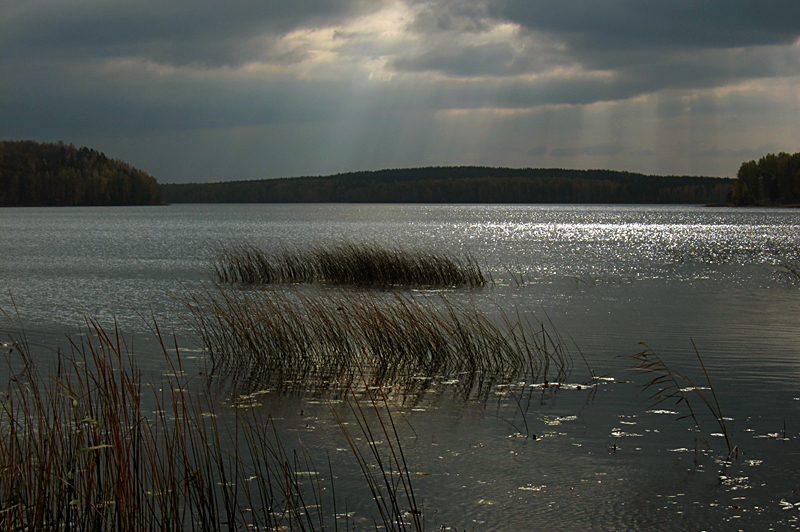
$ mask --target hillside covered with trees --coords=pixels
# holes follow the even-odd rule
[[[681,203],[690,204],[720,203],[728,201],[732,179],[679,176],[656,176],[605,170],[521,169],[478,167],[431,167],[421,168],[348,173],[322,177],[305,177],[197,184],[161,184],[161,200],[170,203],[337,203],[613,203]]]
[[[777,155],[769,153],[757,161],[752,160],[741,165],[731,191],[731,201],[736,205],[800,205],[800,153],[790,154],[782,152]]]
[[[149,205],[159,203],[159,188],[155,178],[117,159],[111,159],[95,150],[85,147],[77,148],[71,144],[57,143],[39,143],[32,141],[0,141],[0,206]]]

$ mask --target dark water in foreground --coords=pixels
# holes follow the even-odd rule
[[[491,272],[496,284],[485,289],[447,292],[447,297],[492,312],[533,314],[549,322],[570,344],[575,364],[569,383],[589,380],[588,366],[608,379],[595,388],[497,388],[485,402],[455,400],[445,386],[399,408],[413,428],[402,433],[418,499],[424,500],[428,528],[451,527],[470,530],[588,529],[595,530],[782,530],[799,526],[800,498],[794,491],[800,484],[800,288],[781,275],[781,263],[800,258],[800,214],[792,210],[741,210],[689,207],[306,205],[187,205],[152,208],[0,209],[0,281],[4,284],[0,307],[11,313],[15,305],[30,338],[48,345],[58,344],[89,315],[136,338],[143,367],[160,367],[147,326],[153,314],[163,329],[175,333],[186,357],[202,366],[203,354],[184,318],[184,306],[175,296],[206,284],[210,277],[207,262],[216,245],[234,240],[269,246],[319,243],[339,239],[418,246],[470,253]],[[691,342],[700,350],[720,400],[739,458],[725,463],[723,438],[711,435],[712,451],[696,445],[693,424],[658,409],[686,414],[681,405],[650,406],[627,370],[643,341],[677,370],[703,380]],[[331,451],[346,469],[349,456],[327,404],[310,398],[269,397],[261,406],[276,418],[289,439],[299,436],[308,448]],[[357,472],[338,475],[337,489],[368,500]],[[705,416],[705,433],[719,433],[712,418]]]

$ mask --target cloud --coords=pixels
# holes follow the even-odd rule
[[[507,43],[493,43],[476,46],[470,46],[457,48],[430,50],[412,58],[400,57],[392,63],[393,67],[402,71],[436,71],[455,76],[494,76],[530,70],[530,61],[526,59],[521,60],[515,57],[514,49]]]
[[[80,0],[76,1],[46,0],[31,2],[24,0],[4,0],[2,4],[4,15],[0,20],[0,45],[5,55],[30,56],[49,54],[65,57],[138,57],[174,65],[197,63],[210,66],[235,66],[261,57],[274,39],[298,28],[335,24],[355,14],[380,8],[383,2],[360,0],[263,0],[256,2],[245,2],[172,0],[168,2],[157,0]]]
[[[666,89],[722,86],[746,79],[800,74],[800,27],[793,22],[800,19],[800,4],[791,0],[771,0],[757,4],[744,0],[735,0],[723,8],[718,4],[693,0],[640,0],[633,2],[590,0],[553,2],[548,0],[466,0],[459,2],[443,0],[428,3],[420,16],[427,23],[415,25],[415,30],[426,37],[429,48],[411,57],[401,57],[393,63],[400,70],[434,70],[450,76],[470,75],[503,76],[545,72],[564,69],[582,73],[597,73],[594,84],[586,84],[584,75],[574,77],[584,95],[578,98],[550,98],[552,104],[618,100]],[[474,20],[480,21],[483,36],[498,27],[516,27],[504,42],[515,50],[512,56],[507,47],[501,55],[497,41],[485,49],[460,45],[452,50],[453,35],[466,35],[450,29],[464,27]],[[541,82],[528,78],[531,92],[547,92],[548,80]],[[493,68],[487,66],[490,56],[494,59]],[[443,36],[450,36],[443,47]]]
[[[209,154],[191,175],[213,166],[215,176],[286,175],[417,164],[531,164],[585,165],[601,163],[648,172],[728,174],[765,145],[800,150],[800,25],[800,3],[794,0],[708,2],[700,0],[560,0],[262,0],[257,2],[122,0],[0,0],[0,138],[62,139],[72,143],[84,138],[142,159],[149,167],[182,173],[181,165],[167,160],[170,152],[189,154],[192,148]],[[135,138],[138,149],[131,150],[125,140]],[[249,157],[241,146],[253,147]],[[234,159],[220,154],[242,153]]]
[[[634,1],[606,0],[562,0],[558,2],[547,0],[499,0],[487,3],[488,11],[497,17],[512,21],[533,31],[543,31],[561,36],[572,49],[587,53],[592,50],[627,49],[676,49],[737,48],[755,46],[793,44],[797,39],[800,28],[796,22],[800,19],[800,4],[792,0],[766,0],[758,3],[747,0],[727,0],[723,3],[692,0],[638,0]]]
[[[232,4],[216,0],[204,2],[147,2],[86,0],[5,1],[0,27],[3,71],[16,79],[14,84],[23,94],[36,84],[62,89],[67,97],[77,75],[96,81],[95,91],[107,94],[94,100],[115,99],[121,85],[108,77],[109,65],[130,64],[129,75],[143,75],[155,97],[179,82],[184,87],[182,99],[197,99],[199,105],[230,88],[230,98],[222,97],[214,107],[228,110],[234,97],[269,106],[283,85],[290,99],[308,83],[330,84],[331,91],[369,79],[393,81],[371,86],[374,104],[395,105],[398,93],[408,94],[410,105],[439,109],[479,108],[488,107],[514,109],[551,105],[619,101],[664,90],[716,87],[751,79],[800,74],[800,46],[792,45],[800,31],[784,19],[800,9],[793,3],[766,1],[763,13],[743,3],[740,16],[725,11],[718,17],[730,23],[732,30],[717,20],[703,2],[680,0],[673,2],[559,2],[499,0],[445,0],[430,2],[343,0],[283,2],[278,0]],[[140,64],[158,67],[142,74]],[[782,18],[767,18],[784,7]],[[252,83],[261,83],[263,90],[251,90]],[[193,113],[193,118],[217,113]],[[308,99],[309,108],[320,107]],[[26,70],[38,71],[26,78]],[[702,22],[708,29],[695,29]],[[136,94],[133,103],[145,97]]]
[[[588,146],[581,149],[581,153],[586,155],[593,156],[607,156],[614,155],[624,152],[624,147],[614,144],[602,144],[598,145]]]
[[[408,3],[416,8],[414,19],[408,26],[410,30],[420,34],[427,35],[439,33],[480,34],[491,30],[496,24],[495,18],[489,15],[487,6],[481,2],[469,0],[463,1],[443,0],[439,1],[417,0],[412,0]]]
[[[599,144],[577,148],[572,147],[564,148],[556,148],[550,151],[550,155],[554,157],[566,157],[589,156],[610,156],[619,154],[625,151],[623,147],[615,144]]]

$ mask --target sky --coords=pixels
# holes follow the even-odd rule
[[[332,174],[349,171],[428,166],[474,165],[514,167],[602,168],[656,174],[734,176],[741,163],[771,153],[800,151],[800,0],[237,0],[0,0],[0,139],[71,143],[96,149],[152,174],[162,183],[219,181]]]

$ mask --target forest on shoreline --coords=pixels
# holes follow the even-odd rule
[[[73,144],[26,141],[0,141],[0,206],[53,206],[152,205],[162,203],[450,203],[523,204],[546,203],[597,204],[702,204],[752,206],[800,205],[800,153],[767,154],[760,159],[742,163],[735,179],[691,176],[662,176],[610,170],[578,170],[551,168],[431,167],[352,172],[326,176],[313,176],[205,183],[159,184],[155,178],[124,162],[87,147],[76,148]]]
[[[768,154],[757,161],[753,160],[743,163],[738,172],[731,191],[731,202],[736,205],[747,206],[800,205],[800,152],[792,154],[782,152],[778,154]]]
[[[159,203],[159,187],[155,178],[117,159],[112,159],[97,151],[86,147],[78,148],[71,144],[57,143],[38,143],[34,141],[0,141],[0,206],[85,206],[108,205],[151,205]]]
[[[733,180],[724,178],[681,176],[656,176],[608,170],[529,169],[478,167],[430,167],[346,173],[320,177],[304,177],[209,183],[165,184],[160,185],[162,202],[168,203],[619,203],[702,204],[727,202]]]

